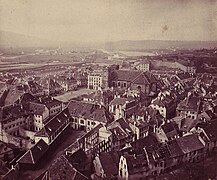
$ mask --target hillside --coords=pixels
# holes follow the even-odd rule
[[[109,42],[104,44],[104,48],[108,50],[123,50],[136,51],[152,49],[164,49],[171,48],[188,49],[193,49],[208,48],[212,48],[217,47],[217,41],[173,41],[155,40],[150,40],[132,41],[125,40],[123,41]]]
[[[53,44],[50,41],[44,40],[41,39],[36,37],[30,36],[28,36],[21,34],[5,31],[0,31],[0,46],[1,48],[5,48],[14,47],[12,48],[21,47],[42,47],[47,46]]]

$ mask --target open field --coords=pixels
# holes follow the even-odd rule
[[[93,90],[89,90],[91,89],[82,88],[84,89],[81,89],[74,91],[67,92],[63,94],[56,96],[55,98],[61,101],[66,102],[70,101],[72,98],[75,98],[79,96],[93,92],[95,91]]]

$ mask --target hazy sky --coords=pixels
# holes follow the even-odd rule
[[[134,0],[130,1],[126,0],[112,0],[108,1],[100,0],[0,0],[0,30],[9,31],[39,37],[43,39],[54,39],[57,41],[76,41],[86,42],[118,40],[217,40],[217,0]]]

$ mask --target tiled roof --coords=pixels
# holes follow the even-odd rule
[[[115,70],[117,71],[113,71],[111,77],[112,75],[112,80],[115,81],[124,81],[131,82],[135,84],[150,84],[152,82],[156,82],[156,78],[155,80],[154,76],[147,72],[145,73],[140,71],[130,70]]]
[[[9,105],[15,103],[24,93],[25,92],[21,91],[10,89],[5,100],[5,105]]]
[[[43,115],[43,114],[45,110],[45,105],[32,102],[30,102],[29,105],[29,110],[35,114],[38,115]]]
[[[1,113],[2,118],[0,120],[2,121],[7,120],[11,118],[13,119],[18,117],[23,116],[29,115],[29,113],[24,110],[21,105],[19,105],[13,104],[15,105],[5,106],[0,110],[2,110]]]
[[[65,109],[59,113],[47,122],[41,130],[36,133],[36,136],[41,136],[50,137],[64,124],[66,124],[67,126],[70,116],[67,108]]]
[[[180,128],[180,130],[185,132],[189,132],[190,129],[194,127],[195,127],[198,122],[198,120],[196,119],[187,118],[183,118],[181,121]]]
[[[184,154],[198,150],[202,149],[203,147],[204,149],[204,144],[199,140],[199,136],[194,134],[189,135],[185,136],[184,136],[176,139],[178,144],[180,148]]]
[[[189,96],[185,99],[179,103],[177,109],[182,110],[188,110],[197,112],[198,111],[200,106],[200,102],[201,102],[199,97],[196,97],[191,95]]]
[[[171,154],[171,157],[178,157],[182,155],[184,155],[184,152],[183,154],[182,150],[179,145],[176,139],[174,140],[168,141],[167,146],[168,144],[168,148]]]
[[[118,169],[119,159],[120,157],[117,152],[113,151],[111,151],[109,152],[101,153],[99,157],[101,164],[105,174],[106,174],[106,178],[108,178],[114,176],[118,174]]]
[[[17,161],[18,163],[29,164],[36,164],[42,157],[46,152],[48,149],[49,147],[41,138],[38,143],[37,143],[29,150]]]
[[[119,119],[115,121],[112,122],[108,127],[108,128],[112,133],[115,139],[118,140],[122,139],[129,136],[130,134],[131,136],[133,132],[130,126],[129,127],[129,123],[127,122],[122,118],[120,119]]]
[[[135,155],[131,155],[127,154],[123,156],[126,158],[127,163],[127,167],[129,175],[136,174],[140,172],[142,172],[146,171],[148,167],[147,164],[148,164],[147,161],[146,156],[143,154]]]
[[[87,159],[88,158],[86,154],[83,149],[80,149],[78,150],[72,154],[67,157],[67,158],[72,165],[77,169],[79,169],[75,166],[78,166],[85,162]]]
[[[112,72],[112,76],[113,80],[118,81],[116,80],[121,81],[126,81],[131,82],[138,76],[143,72],[138,71],[128,70],[117,70]]]
[[[161,126],[164,131],[166,134],[172,132],[172,131],[176,131],[176,130],[173,123],[171,122],[169,123],[167,123]]]
[[[69,113],[70,113],[72,117],[82,117],[86,119],[91,119],[95,121],[103,122],[104,123],[108,123],[112,121],[113,119],[112,115],[109,112],[104,106],[102,106],[95,104],[87,102],[75,101],[71,101],[68,105]]]
[[[118,97],[114,99],[110,102],[110,105],[119,105],[123,106],[125,104],[131,102],[129,101],[134,101],[134,98],[133,97],[123,98],[118,98]]]
[[[161,106],[164,107],[169,108],[175,104],[175,103],[172,97],[168,96],[161,96],[163,97],[158,97],[154,99],[152,103],[155,105]]]
[[[214,142],[217,141],[217,120],[213,120],[215,121],[211,121],[211,123],[207,125],[204,129],[205,133],[206,133],[210,140]]]
[[[48,168],[47,173],[46,175],[47,179],[52,180],[60,180],[64,179],[69,180],[87,180],[88,178],[75,169],[68,161],[64,156],[65,155],[62,155],[54,161],[50,167]]]
[[[49,110],[50,108],[51,107],[56,105],[60,105],[61,103],[62,102],[50,96],[45,96],[41,98],[40,98],[38,103],[43,104],[47,107],[48,107]]]
[[[131,143],[132,146],[135,152],[139,154],[142,153],[144,148],[147,148],[145,149],[149,152],[151,152],[156,149],[159,145],[159,143],[155,135],[153,134],[149,134],[149,135],[145,137],[135,141]]]

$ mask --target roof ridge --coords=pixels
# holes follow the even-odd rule
[[[140,72],[132,81],[133,82],[142,74],[144,74],[144,72]]]
[[[31,149],[28,151],[30,151],[30,155],[33,163],[34,165],[35,163]]]

